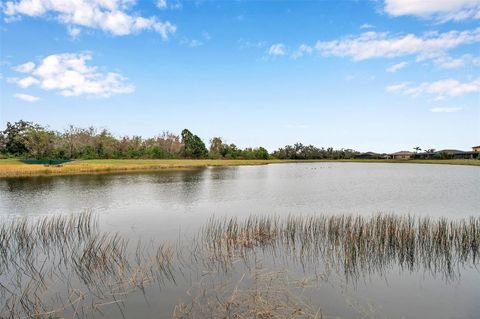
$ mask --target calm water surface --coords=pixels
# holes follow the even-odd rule
[[[401,164],[333,163],[308,163],[234,167],[140,173],[0,179],[0,222],[20,216],[77,213],[87,209],[99,214],[102,230],[118,232],[133,239],[160,240],[172,240],[192,234],[212,216],[247,216],[253,214],[283,215],[294,214],[354,214],[369,215],[380,212],[423,216],[457,218],[480,215],[480,168],[467,166]],[[467,266],[454,281],[424,272],[407,273],[394,267],[384,274],[371,274],[356,284],[343,283],[335,289],[328,285],[309,297],[312,303],[319,303],[330,315],[348,318],[480,318],[480,274],[477,269]],[[126,315],[142,314],[146,318],[159,313],[172,313],[171,305],[183,297],[185,289],[181,285],[169,287],[174,293],[161,292],[159,296],[150,298],[147,308],[143,302],[143,296],[132,297]],[[357,307],[368,307],[373,304],[378,311],[371,315],[359,314]],[[292,271],[304,275],[317,266],[311,265],[306,268],[292,267]],[[279,265],[265,259],[265,263],[274,268]]]

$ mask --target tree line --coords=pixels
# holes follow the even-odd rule
[[[306,159],[345,159],[352,158],[358,152],[348,149],[335,150],[331,148],[318,148],[314,146],[298,143],[280,148],[271,154],[263,147],[241,149],[232,143],[227,143],[220,137],[214,137],[209,140],[209,149],[201,138],[187,129],[183,130],[180,135],[166,131],[154,137],[146,138],[139,136],[130,136],[116,137],[106,129],[99,129],[92,127],[85,128],[70,126],[62,131],[56,131],[32,122],[20,120],[14,123],[8,122],[4,130],[0,132],[0,156],[5,157],[13,157],[29,159],[165,159],[183,158],[200,159],[206,158],[215,159],[268,159],[272,158],[301,160]]]

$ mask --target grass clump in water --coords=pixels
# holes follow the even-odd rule
[[[354,276],[372,272],[383,272],[394,265],[398,265],[403,269],[413,271],[421,268],[450,277],[455,275],[455,267],[470,263],[477,266],[480,249],[480,217],[471,217],[466,219],[450,220],[443,218],[435,219],[424,217],[403,216],[391,214],[366,217],[347,215],[290,216],[286,218],[263,216],[253,216],[241,221],[235,218],[212,218],[202,230],[200,236],[203,243],[216,258],[235,255],[245,255],[250,248],[277,248],[287,254],[295,255],[304,263],[321,259],[341,266],[347,275]]]
[[[290,280],[280,273],[258,267],[257,258],[282,257],[286,261],[300,262],[302,266],[324,264],[326,269],[340,270],[341,277],[354,279],[373,273],[383,274],[394,267],[411,272],[426,270],[434,275],[441,274],[447,279],[453,279],[463,267],[478,266],[480,245],[480,217],[457,219],[418,217],[390,214],[366,216],[340,215],[286,216],[288,217],[254,215],[247,218],[211,218],[200,230],[195,238],[176,245],[166,243],[133,245],[122,235],[100,232],[97,218],[90,212],[75,215],[46,217],[34,219],[21,218],[0,225],[0,314],[0,318],[22,318],[87,317],[108,307],[117,307],[119,315],[123,315],[127,296],[135,292],[145,293],[148,285],[176,283],[178,273],[184,278],[206,278],[206,271],[211,281],[202,281],[191,288],[191,302],[181,303],[175,308],[173,318],[322,318],[322,313],[314,309],[290,290]],[[234,265],[240,260],[247,271],[241,278],[235,277]],[[222,276],[239,279],[235,282],[228,280],[219,284],[216,279]],[[255,259],[254,267],[250,263],[252,255]]]

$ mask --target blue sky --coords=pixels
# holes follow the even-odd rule
[[[319,146],[388,152],[416,147],[468,149],[480,143],[480,0],[283,1],[65,0],[2,0],[1,14],[0,101],[0,124],[21,119],[37,122],[59,131],[69,125],[106,127],[117,135],[133,135],[152,136],[166,130],[178,132],[187,127],[207,141],[214,135],[241,146],[264,146],[271,150],[298,141]]]

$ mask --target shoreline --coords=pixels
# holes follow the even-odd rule
[[[105,160],[78,160],[70,162],[60,166],[53,165],[49,166],[38,164],[25,164],[16,159],[0,159],[0,178],[28,177],[41,176],[54,176],[77,175],[140,172],[149,172],[167,170],[193,169],[211,167],[246,166],[291,163],[387,163],[420,164],[459,165],[480,166],[480,160],[371,160],[367,159],[331,160],[223,160],[194,160],[172,159],[127,159]]]

